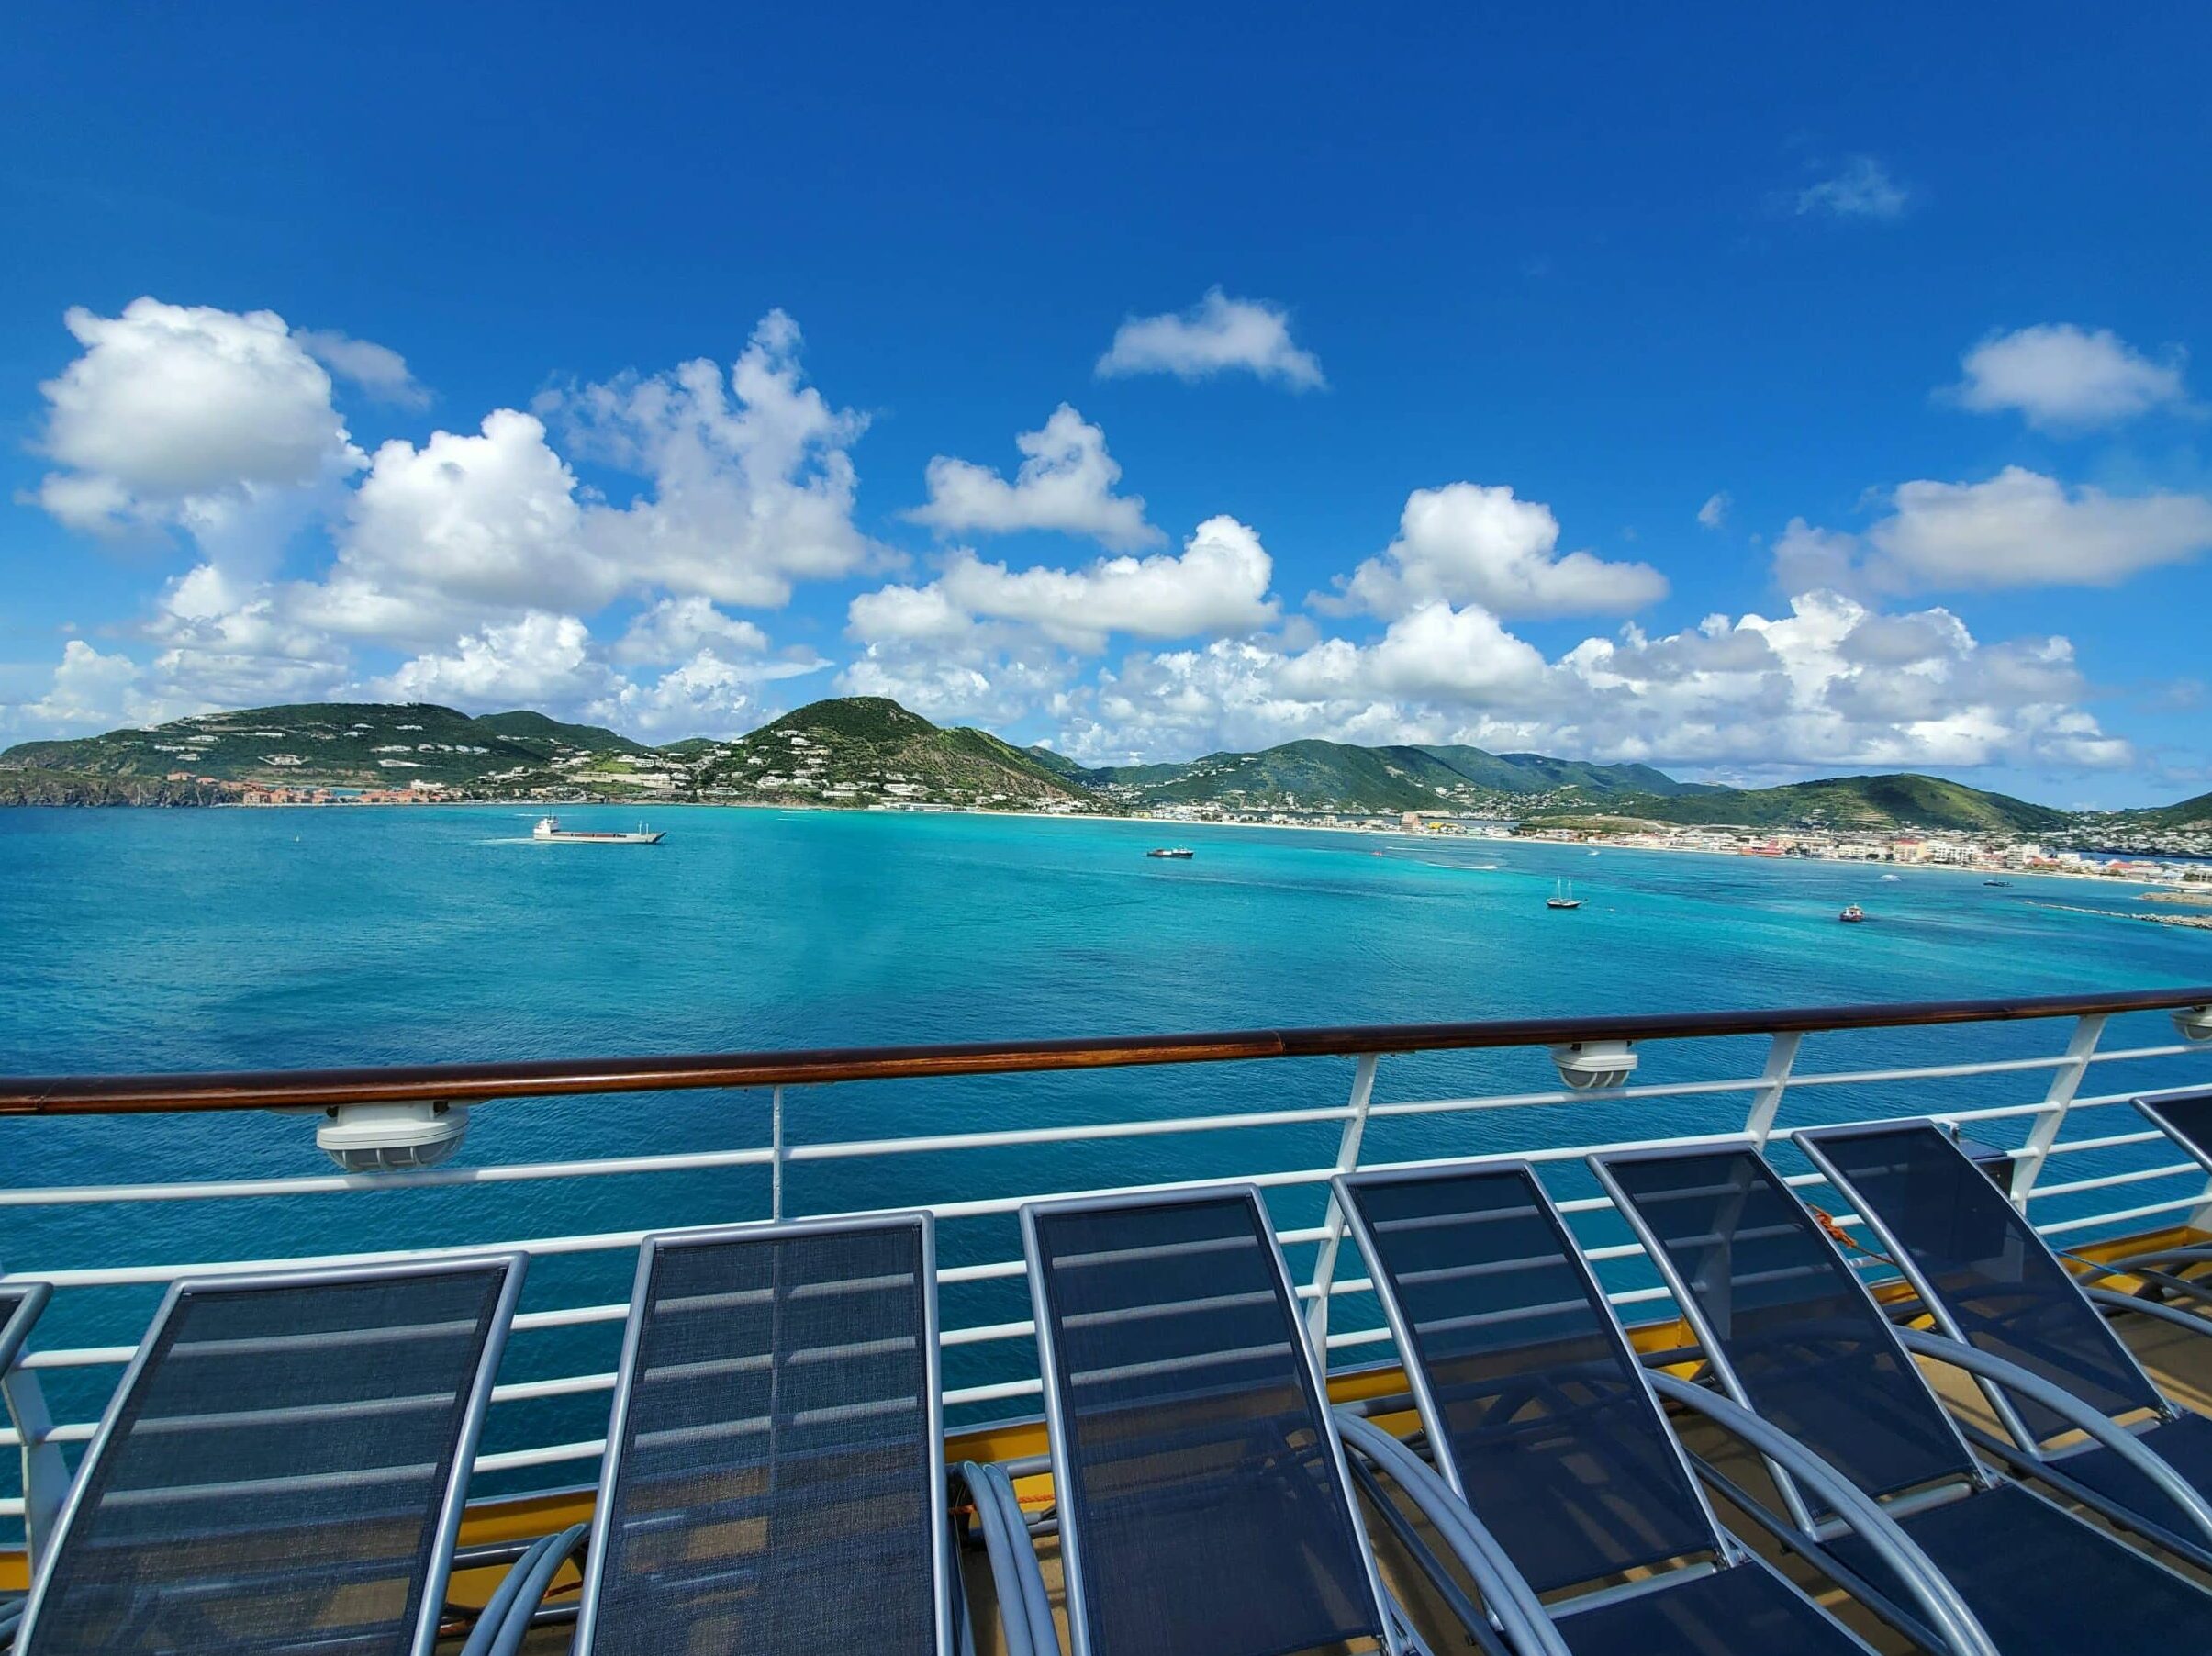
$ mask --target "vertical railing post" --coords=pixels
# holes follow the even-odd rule
[[[780,1222],[784,1216],[784,1178],[785,1158],[784,1124],[784,1089],[779,1085],[772,1090],[771,1113],[772,1141],[771,1146],[772,1158],[771,1221]]]
[[[0,1395],[11,1424],[22,1439],[20,1456],[25,1510],[24,1520],[29,1565],[34,1571],[43,1558],[69,1490],[71,1474],[61,1447],[50,1439],[54,1426],[37,1375],[22,1369],[19,1365],[0,1375]]]
[[[2077,1019],[2062,1062],[2054,1071],[2042,1105],[2014,1167],[2011,1196],[2015,1204],[2025,1214],[2029,1192],[2040,1175],[2104,1031],[2107,1019],[2104,1013],[2088,1013]]]
[[[1312,1282],[1315,1292],[1307,1312],[1309,1335],[1325,1364],[1329,1304],[1336,1261],[1346,1229],[1346,1220],[1333,1190],[1328,1199],[1324,1236],[1319,1244]],[[1347,1174],[1357,1169],[1365,1126],[1368,1121],[1379,1055],[1369,1052],[1357,1057],[1349,1102],[1350,1113],[1341,1132],[1335,1171]]]
[[[1745,1130],[1762,1151],[1772,1132],[1802,1040],[1800,1031],[1777,1032],[1771,1038],[1766,1065],[1747,1115]]]

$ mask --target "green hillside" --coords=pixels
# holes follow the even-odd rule
[[[558,722],[540,712],[519,710],[477,717],[472,722],[478,730],[487,730],[518,745],[543,750],[548,755],[564,751],[643,753],[654,750],[613,731],[599,727]]]
[[[1638,764],[1604,765],[1558,759],[1533,753],[1491,754],[1479,748],[1456,746],[1426,746],[1414,750],[1436,758],[1469,781],[1511,795],[1528,795],[1573,787],[1591,796],[1638,793],[1665,797],[1726,791],[1713,785],[1681,782],[1651,766]]]
[[[1911,827],[1948,831],[2041,834],[2064,828],[2075,820],[2067,812],[1927,776],[1904,773],[1882,776],[1838,778],[1761,789],[1719,791],[1666,797],[1628,794],[1604,801],[1605,814],[1674,824],[1738,825],[1758,828],[1809,827],[1880,830]],[[1544,813],[1557,817],[1591,813],[1569,809]]]
[[[886,698],[855,697],[817,700],[740,738],[691,738],[655,748],[601,727],[564,722],[526,709],[475,717],[438,704],[311,704],[211,714],[74,740],[24,743],[0,754],[0,803],[194,804],[235,798],[240,784],[398,788],[436,781],[456,797],[675,799],[863,806],[945,804],[1021,809],[1136,811],[1163,806],[1374,814],[1423,811],[1507,815],[1538,825],[1586,820],[1880,832],[1902,828],[2044,836],[2053,844],[2212,849],[2212,793],[2162,809],[2078,815],[1919,774],[1844,777],[1748,791],[1679,781],[1646,765],[1607,765],[1449,744],[1369,747],[1305,739],[1251,753],[1218,752],[1190,762],[1090,767],[1045,747],[1018,748],[980,729],[942,727]]]
[[[1022,750],[1028,758],[1065,783],[1079,788],[1089,786],[1092,772],[1083,766],[1051,748],[1036,744]]]
[[[147,729],[127,729],[72,741],[24,743],[0,755],[0,767],[14,771],[55,771],[109,780],[165,778],[173,776],[239,782],[402,788],[416,778],[461,787],[537,777],[560,761],[577,761],[599,755],[651,751],[609,730],[557,722],[538,713],[520,711],[474,717],[438,704],[334,703],[273,707],[186,718]]]
[[[2129,823],[2153,828],[2212,831],[2212,793],[2206,793],[2168,807],[2117,812],[2117,816]]]
[[[906,801],[1035,807],[1081,802],[1082,789],[1033,755],[977,729],[942,728],[886,698],[828,699],[801,708],[742,738],[693,746],[694,785],[705,795],[860,805]]]
[[[1426,810],[1506,811],[1531,798],[1566,793],[1573,801],[1592,801],[1631,793],[1669,797],[1710,791],[1700,785],[1680,783],[1649,766],[1597,765],[1530,754],[1494,755],[1474,747],[1403,745],[1371,747],[1303,739],[1252,754],[1219,752],[1189,763],[1084,769],[1056,755],[1046,761],[1071,779],[1125,802],[1143,804],[1220,804],[1230,807],[1382,812]]]

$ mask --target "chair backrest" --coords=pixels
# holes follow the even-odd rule
[[[28,1605],[17,1648],[21,1656],[79,1656],[315,1649],[348,1652],[428,1652],[434,1642],[470,1462],[526,1260],[505,1257],[184,1281],[173,1286],[92,1442]]]
[[[595,1516],[576,1647],[580,1653],[819,1650],[950,1656],[952,1575],[945,1503],[932,1225],[926,1214],[905,1214],[855,1220],[746,1225],[650,1236],[642,1248]]]
[[[2159,1392],[2033,1227],[1947,1133],[1927,1121],[1802,1131],[1793,1136],[1883,1240],[1900,1267],[1948,1334],[2050,1380],[2111,1415],[2164,1406]],[[2010,1410],[2029,1442],[2069,1431],[2069,1423],[2039,1404],[1991,1388],[1999,1406]]]
[[[1707,1148],[1602,1154],[1590,1158],[1659,1266],[1723,1381],[1737,1401],[1810,1448],[1871,1495],[1880,1496],[1945,1478],[1976,1476],[1975,1463],[1940,1403],[1899,1344],[1894,1330],[1842,1255],[1774,1170],[1748,1143]]]
[[[1234,1186],[1197,1192],[1029,1205],[1022,1213],[1046,1392],[1074,1656],[1271,1656],[1368,1636],[1391,1640],[1380,1581],[1353,1505],[1346,1466],[1280,1255],[1256,1190]]]
[[[1538,1593],[1724,1546],[1639,1364],[1564,1221],[1527,1162],[1486,1161],[1456,1168],[1357,1175],[1337,1180],[1340,1203],[1371,1270],[1442,1471]]]
[[[2212,1172],[2212,1090],[2182,1096],[2134,1101],[2135,1106],[2157,1129],[2164,1133],[2179,1147]]]

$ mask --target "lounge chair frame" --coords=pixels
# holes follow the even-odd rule
[[[1410,1321],[1386,1272],[1374,1268],[1380,1253],[1357,1193],[1363,1190],[1460,1175],[1518,1174],[1525,1176],[1537,1202],[1570,1240],[1564,1253],[1577,1279],[1602,1308],[1605,1332],[1637,1379],[1654,1412],[1665,1419],[1661,1395],[1681,1404],[1681,1382],[1648,1368],[1634,1349],[1584,1255],[1533,1162],[1520,1156],[1503,1156],[1339,1176],[1332,1181],[1338,1208],[1367,1261],[1423,1425],[1433,1449],[1434,1467],[1404,1449],[1413,1465],[1400,1473],[1401,1485],[1416,1494],[1409,1481],[1416,1472],[1444,1483],[1464,1509],[1465,1493],[1447,1445],[1445,1420],[1417,1352]],[[1696,1406],[1738,1437],[1748,1437],[1813,1485],[1911,1588],[1938,1627],[1948,1630],[1954,1651],[1989,1649],[1972,1614],[1914,1543],[1867,1497],[1785,1436],[1725,1399],[1720,1411],[1703,1409],[1711,1393],[1700,1393]],[[1602,1588],[1538,1607],[1547,1623],[1627,1596],[1662,1590],[1686,1572],[1704,1573],[1717,1567],[1762,1569],[1801,1596],[1796,1584],[1735,1541],[1720,1522],[1692,1459],[1670,1422],[1664,1438],[1703,1516],[1718,1564],[1686,1564],[1624,1587]],[[1838,1623],[1846,1636],[1867,1648]]]
[[[1591,1156],[1587,1161],[1660,1275],[1685,1321],[1698,1337],[1702,1356],[1719,1378],[1727,1395],[1743,1406],[1749,1393],[1705,1321],[1696,1297],[1657,1234],[1651,1229],[1611,1170],[1614,1166],[1674,1160],[1692,1154],[1726,1154],[1741,1150],[1760,1154],[1756,1141],[1747,1139],[1702,1143],[1693,1147],[1665,1147]],[[1787,1470],[1771,1456],[1761,1455],[1796,1529],[1809,1537],[1816,1533],[1820,1523]],[[1961,1466],[1970,1469],[1977,1489],[1994,1487],[1948,1410],[1940,1410],[1950,1438],[1957,1446]],[[1900,1344],[1897,1354],[1900,1362],[1910,1362]]]
[[[929,1478],[933,1580],[936,1604],[936,1645],[942,1656],[953,1656],[955,1646],[954,1578],[945,1474],[943,1462],[943,1409],[939,1369],[939,1325],[933,1226],[925,1212],[905,1212],[848,1219],[826,1218],[671,1230],[646,1236],[640,1247],[585,1563],[578,1620],[573,1646],[576,1656],[589,1656],[599,1617],[599,1598],[606,1556],[605,1539],[613,1518],[613,1500],[639,1360],[653,1269],[661,1250],[754,1239],[766,1240],[919,1228],[925,1433],[937,1449],[935,1474]]]
[[[50,1285],[41,1281],[0,1288],[0,1393],[5,1393],[7,1410],[19,1434],[23,1437],[26,1463],[38,1449],[32,1438],[37,1427],[23,1415],[8,1381],[29,1334],[50,1296]],[[23,1597],[0,1600],[0,1651],[10,1647],[26,1605]],[[27,1490],[32,1481],[26,1475]]]
[[[1859,1198],[1855,1188],[1826,1148],[1827,1138],[1862,1136],[1852,1128],[1801,1129],[1790,1136],[1833,1188],[1851,1201],[1855,1212],[1877,1236],[1890,1258],[1943,1335],[1955,1343],[1968,1344],[1959,1323],[1887,1219]],[[2018,1444],[2032,1450],[2037,1442],[2008,1396],[1994,1382],[1977,1376],[1978,1383],[2002,1423]],[[2177,1412],[2127,1348],[2117,1341],[2120,1359],[2151,1393],[2159,1397],[2162,1418],[2174,1418]],[[1901,1118],[1894,1126],[1943,1131],[1931,1118]]]
[[[1035,1324],[1056,1491],[1059,1492],[1061,1557],[1072,1656],[1091,1656],[1081,1550],[1081,1514],[1067,1496],[1075,1486],[1068,1457],[1069,1440],[1056,1382],[1060,1371],[1045,1288],[1045,1267],[1036,1225],[1040,1217],[1173,1206],[1187,1203],[1232,1199],[1247,1203],[1289,1311],[1289,1323],[1313,1396],[1337,1486],[1350,1516],[1353,1539],[1370,1596],[1383,1649],[1392,1656],[1408,1656],[1410,1634],[1382,1582],[1363,1522],[1335,1416],[1329,1406],[1326,1372],[1306,1333],[1296,1293],[1258,1188],[1249,1182],[1227,1182],[1139,1195],[1073,1198],[1022,1206],[1020,1213]]]
[[[48,1303],[51,1291],[50,1283],[35,1281],[0,1290],[0,1305],[6,1313],[0,1316],[0,1377],[12,1371],[30,1331]]]
[[[1960,1369],[1972,1376],[2013,1441],[2008,1445],[1966,1422],[1956,1423],[1965,1438],[2016,1472],[2036,1477],[2114,1521],[2212,1571],[2212,1505],[2145,1443],[2098,1409],[2053,1382],[1972,1345],[1949,1306],[1886,1218],[1864,1200],[1825,1147],[1827,1139],[1867,1136],[1864,1125],[1798,1130],[1791,1137],[1834,1188],[1851,1201],[1860,1217],[1874,1232],[1941,1336],[1936,1338],[1905,1326],[1895,1328],[1900,1342],[1908,1351]],[[2066,1472],[2063,1455],[2046,1455],[2012,1401],[2015,1393],[2044,1407],[2139,1471],[2190,1517],[2198,1534],[2190,1538],[2133,1511]],[[2182,1414],[2125,1346],[2115,1339],[2116,1355],[2155,1399],[2158,1420],[2176,1420]],[[1894,1126],[1941,1131],[1940,1124],[1926,1117],[1900,1119]],[[2097,1307],[2084,1296],[2084,1311],[2095,1317]],[[2212,1335],[2212,1324],[2196,1331]],[[1992,1195],[2006,1200],[1993,1184]]]
[[[1825,1542],[1835,1533],[1837,1519],[1822,1523],[1813,1517],[1787,1458],[1774,1451],[1790,1439],[1749,1410],[1747,1393],[1708,1323],[1703,1307],[1662,1243],[1611,1170],[1615,1166],[1681,1159],[1693,1155],[1747,1154],[1766,1167],[1760,1145],[1751,1138],[1739,1138],[1592,1155],[1587,1161],[1660,1273],[1681,1315],[1698,1337],[1699,1354],[1721,1381],[1726,1401],[1746,1418],[1746,1429],[1737,1434],[1760,1451],[1788,1511],[1787,1523],[1767,1511],[1763,1504],[1709,1466],[1704,1472],[1749,1516],[1787,1546],[1801,1552],[1900,1629],[1925,1645],[1928,1640],[1928,1629],[1918,1628],[1888,1598],[1836,1556]],[[1971,1471],[1960,1481],[1876,1500],[1855,1492],[1885,1515],[1909,1515],[2011,1483],[1974,1456],[1954,1416],[1921,1376],[1917,1377]],[[1811,1227],[1817,1245],[1828,1249],[1867,1302],[1872,1318],[1891,1342],[1898,1361],[1916,1375],[1911,1353],[1929,1337],[1898,1329],[1882,1311],[1835,1241],[1815,1225]],[[1723,1413],[1705,1406],[1714,1393],[1672,1377],[1656,1377],[1663,1396],[1723,1419]],[[2044,1388],[2048,1382],[1965,1347],[1988,1377],[2005,1371],[2004,1383]],[[2184,1583],[2188,1579],[2162,1560],[2145,1555],[2145,1563]],[[1841,1519],[1849,1522],[1849,1513],[1827,1489],[1816,1490]],[[2115,1438],[2128,1438],[2100,1415],[2097,1422]],[[2121,1449],[2119,1452],[2156,1479],[2143,1460]],[[1938,1349],[1927,1354],[1959,1361],[1949,1349]],[[1769,1165],[1766,1169],[1781,1189],[1790,1189]],[[2037,1491],[2021,1485],[2032,1499],[2046,1499]],[[2177,1476],[2164,1468],[2166,1480]]]
[[[1437,1449],[1435,1470],[1462,1504],[1467,1497],[1452,1457],[1440,1449],[1445,1442],[1445,1415],[1433,1393],[1424,1366],[1413,1359],[1413,1328],[1387,1273],[1372,1269],[1380,1252],[1355,1192],[1460,1174],[1518,1173],[1527,1175],[1543,1207],[1565,1228],[1565,1220],[1544,1187],[1533,1163],[1520,1156],[1473,1158],[1462,1163],[1340,1175],[1332,1180],[1338,1209],[1370,1268],[1369,1275],[1401,1358],[1423,1427]],[[1724,1530],[1679,1439],[1670,1431],[1667,1447],[1695,1497],[1715,1551],[1730,1565],[1743,1556]],[[1654,1410],[1660,1407],[1648,1374],[1608,1309],[1608,1332],[1623,1349]],[[1578,1281],[1603,1303],[1603,1292],[1579,1246],[1566,1249]]]
[[[79,1511],[118,1427],[119,1419],[185,1296],[196,1292],[230,1292],[326,1286],[452,1275],[461,1271],[497,1267],[504,1274],[475,1371],[470,1381],[458,1439],[441,1499],[431,1554],[409,1647],[410,1656],[431,1656],[444,1611],[443,1590],[451,1571],[468,1484],[504,1346],[528,1270],[528,1257],[519,1251],[497,1251],[458,1258],[184,1278],[172,1282],[112,1396],[85,1451],[17,1629],[17,1650],[29,1649],[57,1561],[65,1555]]]
[[[2132,1275],[2161,1289],[2183,1294],[2203,1303],[2212,1304],[2212,1281],[2194,1280],[2153,1268],[2170,1262],[2182,1270],[2192,1265],[2212,1262],[2212,1248],[2200,1245],[2173,1248],[2119,1259],[2094,1268],[2101,1275]],[[2212,1096],[2202,1089],[2138,1096],[2131,1100],[2134,1108],[2174,1145],[2212,1176],[2212,1148],[2201,1145],[2169,1116],[2166,1107],[2170,1102],[2194,1102]]]

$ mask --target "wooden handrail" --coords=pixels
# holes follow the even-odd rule
[[[519,1097],[786,1085],[1079,1069],[1278,1057],[1494,1048],[1603,1040],[1649,1040],[1950,1024],[2181,1009],[2212,1002],[2212,986],[2087,994],[1807,1008],[1320,1028],[658,1057],[266,1071],[0,1078],[0,1117],[330,1107],[343,1103],[439,1101],[474,1102]]]

